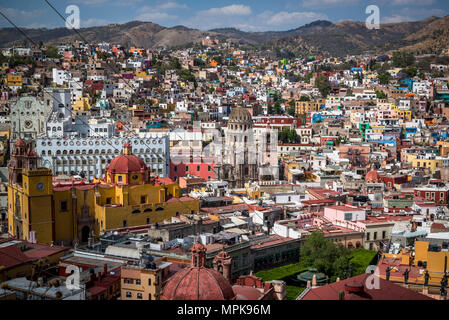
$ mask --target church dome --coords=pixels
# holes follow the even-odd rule
[[[189,267],[180,271],[169,280],[165,286],[161,298],[163,300],[230,300],[234,299],[235,294],[229,282],[224,278],[222,274],[212,269],[201,267]]]
[[[111,172],[118,173],[136,173],[148,170],[147,167],[142,159],[134,155],[119,155],[112,160],[107,170]]]
[[[123,174],[132,173],[138,173],[143,172],[149,170],[145,163],[142,159],[132,154],[130,151],[131,147],[128,143],[124,145],[124,153],[114,158],[106,169],[108,171],[112,173],[125,173]]]
[[[242,107],[237,107],[232,110],[230,114],[228,122],[234,123],[245,124],[252,123],[252,117],[249,111],[246,109]]]
[[[161,300],[235,300],[235,294],[231,285],[227,279],[219,272],[204,266],[205,260],[206,249],[201,243],[197,242],[191,249],[192,257],[192,261],[191,266],[184,269],[175,274],[172,278],[169,279],[164,288],[161,296]]]
[[[365,181],[368,182],[375,182],[379,181],[379,175],[377,171],[373,169],[366,174]]]
[[[19,138],[15,143],[14,146],[19,147],[25,147],[26,145],[25,141]]]

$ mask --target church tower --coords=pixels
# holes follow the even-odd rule
[[[225,148],[223,156],[223,164],[219,169],[219,178],[228,182],[230,188],[243,188],[246,182],[259,179],[258,173],[257,154],[257,150],[254,137],[252,117],[248,110],[242,107],[236,107],[230,114],[225,134]]]
[[[32,149],[32,142],[27,143],[20,138],[14,145],[9,166],[8,201],[8,233],[16,238],[46,243],[53,241],[54,233],[53,231],[54,221],[52,206],[52,174],[50,169],[38,167],[38,156]]]
[[[221,252],[217,255],[213,261],[213,266],[214,270],[220,273],[231,283],[232,283],[232,259],[230,255],[225,251],[223,247]]]

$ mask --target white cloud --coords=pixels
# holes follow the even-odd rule
[[[275,12],[267,10],[257,14],[242,15],[245,12],[252,12],[250,6],[244,12],[240,11],[240,15],[236,14],[231,14],[229,12],[235,9],[228,9],[224,10],[227,14],[223,14],[223,10],[212,10],[211,9],[197,12],[193,17],[179,22],[188,27],[204,30],[232,27],[245,31],[277,31],[297,28],[305,24],[318,20],[329,20],[326,14],[311,12],[286,12],[288,11]]]
[[[12,21],[16,25],[20,27],[35,28],[54,27],[55,25],[54,23],[50,24],[51,23],[42,23],[42,21],[37,22],[36,19],[39,19],[43,15],[44,11],[40,9],[30,10],[23,10],[12,8],[8,8],[0,7],[0,11],[4,13],[8,19]],[[7,20],[1,17],[0,22],[0,27],[13,27]]]
[[[404,8],[397,13],[393,15],[385,17],[381,17],[381,23],[394,23],[401,22],[416,21],[427,18],[431,16],[443,16],[446,14],[444,10],[438,9],[437,8],[431,9],[423,8],[419,9],[413,8],[414,9],[408,8]]]
[[[422,6],[427,5],[431,5],[435,3],[437,1],[433,0],[393,0],[391,3],[391,5],[397,6],[406,5],[418,5]]]
[[[136,20],[151,21],[151,22],[162,23],[166,20],[169,20],[178,18],[176,15],[172,15],[162,11],[156,11],[154,7],[146,6],[144,6],[139,9],[140,14],[136,17]]]
[[[211,8],[207,10],[201,11],[198,12],[199,15],[209,15],[224,16],[222,15],[228,16],[232,15],[233,16],[237,15],[240,16],[246,16],[251,15],[252,12],[251,7],[244,5],[232,4],[234,5],[231,5],[219,8]]]
[[[172,1],[168,1],[170,2],[163,3],[155,6],[155,9],[158,10],[165,10],[180,9],[184,9],[188,7],[186,4],[176,3],[178,2]]]
[[[302,25],[318,20],[328,20],[329,18],[324,14],[312,12],[289,12],[283,11],[271,16],[267,22],[268,25],[289,26],[297,26]]]
[[[110,2],[110,0],[71,0],[72,4],[80,4],[88,6],[98,6],[103,5]]]
[[[84,28],[96,26],[104,26],[109,24],[112,23],[111,21],[104,19],[91,18],[86,20],[81,20],[81,27]]]
[[[302,5],[306,8],[325,8],[339,6],[343,6],[347,5],[358,4],[360,0],[303,0]]]
[[[44,11],[39,9],[27,11],[25,10],[21,10],[13,8],[4,8],[0,7],[0,10],[11,20],[15,23],[17,21],[26,20],[34,18],[43,14]]]

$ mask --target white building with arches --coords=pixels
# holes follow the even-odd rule
[[[148,135],[144,138],[135,138],[113,137],[109,138],[89,137],[75,137],[63,139],[55,138],[42,138],[36,139],[36,151],[41,160],[43,166],[52,169],[54,174],[79,175],[83,176],[90,180],[96,177],[103,177],[105,168],[113,158],[119,155],[125,143],[130,142],[133,148],[133,154],[143,159],[147,165],[151,168],[152,175],[158,175],[162,177],[168,177],[169,173],[170,152],[169,149],[169,135],[162,136],[156,134],[153,136]]]

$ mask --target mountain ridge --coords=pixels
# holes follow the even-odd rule
[[[143,47],[178,47],[198,43],[206,36],[215,37],[223,41],[229,40],[272,52],[281,57],[290,57],[300,55],[314,54],[330,56],[341,56],[349,54],[359,54],[369,52],[378,52],[394,50],[403,50],[425,52],[437,51],[447,47],[449,43],[449,15],[441,18],[433,16],[418,21],[382,24],[379,30],[371,30],[367,29],[364,22],[345,20],[334,23],[324,20],[317,20],[293,29],[282,31],[243,31],[233,27],[212,29],[207,31],[189,28],[181,25],[170,27],[165,27],[155,23],[135,20],[120,24],[113,24],[77,29],[79,33],[89,42],[107,42],[132,45]],[[53,44],[62,43],[71,43],[75,40],[81,40],[78,34],[71,30],[61,27],[52,29],[42,28],[21,28],[33,41]],[[26,38],[13,28],[1,28],[0,33],[0,47],[6,47],[22,43]]]

